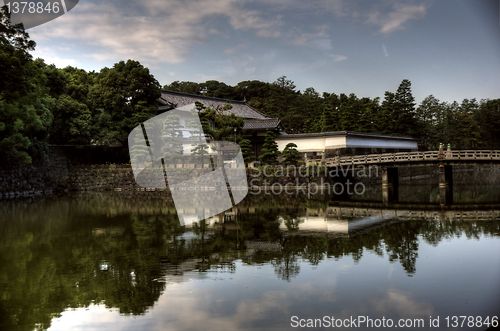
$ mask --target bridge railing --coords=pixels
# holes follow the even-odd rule
[[[436,151],[414,152],[404,152],[392,153],[374,154],[350,156],[327,158],[322,161],[327,165],[350,165],[373,164],[389,163],[408,162],[421,162],[428,161],[451,160],[500,160],[500,151],[496,150],[457,150],[453,151]]]

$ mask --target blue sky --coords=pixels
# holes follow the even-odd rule
[[[90,70],[99,70],[120,60],[135,59],[148,66],[162,85],[178,80],[202,81],[216,79],[230,84],[253,79],[272,81],[283,74],[294,81],[300,90],[312,86],[321,92],[354,93],[360,96],[383,97],[385,90],[395,90],[403,78],[412,80],[414,93],[418,101],[430,94],[447,101],[469,98],[500,98],[500,0],[429,0],[425,1],[297,0],[198,0],[143,0],[139,2],[82,0],[68,14],[28,31],[38,45],[34,55],[61,67],[71,65]]]

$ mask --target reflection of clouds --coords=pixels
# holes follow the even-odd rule
[[[272,291],[252,300],[247,300],[243,301],[238,305],[237,310],[237,315],[239,320],[243,320],[249,318],[255,320],[264,319],[266,315],[277,313],[281,313],[286,314],[288,310],[286,306],[282,303],[287,301],[289,295],[284,291]]]
[[[288,328],[291,315],[301,315],[306,318],[320,317],[324,315],[334,315],[338,317],[365,315],[375,318],[383,317],[400,318],[428,316],[434,313],[432,305],[420,302],[410,294],[391,287],[381,294],[366,293],[371,299],[367,301],[361,300],[359,291],[349,286],[342,286],[337,283],[337,275],[334,270],[321,270],[310,275],[306,281],[298,279],[291,283],[283,282],[274,278],[271,266],[263,266],[258,274],[270,276],[256,279],[250,267],[239,265],[237,274],[212,273],[204,274],[211,279],[200,279],[195,272],[186,274],[185,281],[170,283],[154,306],[143,316],[121,316],[116,309],[110,309],[96,305],[63,313],[61,317],[53,321],[51,330],[94,330],[101,329],[174,331],[193,330],[258,330],[264,328]],[[327,278],[323,276],[329,271],[331,272]]]
[[[334,290],[329,291],[317,286],[312,282],[308,282],[277,290],[267,291],[262,288],[253,287],[246,292],[230,297],[231,288],[236,287],[241,289],[240,284],[233,284],[227,287],[204,283],[197,280],[191,280],[186,282],[169,284],[157,303],[143,316],[133,316],[120,315],[117,309],[110,309],[100,305],[92,305],[88,307],[71,310],[62,313],[61,317],[53,320],[50,330],[100,330],[104,329],[135,330],[177,331],[188,330],[260,330],[262,325],[270,327],[274,324],[279,327],[288,328],[290,314],[299,312],[304,299],[313,297],[321,302],[331,302],[335,300]],[[219,288],[227,288],[227,292],[221,292]],[[224,279],[225,283],[230,280]]]
[[[70,310],[63,312],[60,317],[52,320],[49,330],[53,331],[80,330],[93,330],[102,329],[106,330],[119,329],[124,329],[125,325],[129,325],[131,321],[121,318],[118,309],[111,309],[107,308],[103,305],[90,305],[89,307]],[[135,327],[139,327],[137,324]]]
[[[434,310],[432,305],[426,303],[422,303],[417,301],[409,295],[395,289],[389,289],[384,297],[371,301],[374,307],[374,310],[381,315],[389,313],[404,317],[409,317],[428,316],[432,314]]]
[[[290,316],[295,315],[314,318],[329,315],[343,317],[365,315],[375,318],[385,316],[393,319],[434,315],[433,306],[417,299],[409,293],[393,288],[388,288],[382,292],[369,290],[365,295],[359,284],[349,284],[341,283],[337,272],[342,270],[341,262],[332,269],[321,267],[315,272],[303,264],[305,277],[300,277],[289,283],[276,279],[269,264],[262,266],[257,273],[249,266],[238,264],[236,274],[216,273],[201,273],[208,278],[202,279],[199,273],[187,273],[167,285],[164,292],[155,304],[144,316],[130,316],[120,315],[116,309],[110,309],[97,305],[66,312],[53,321],[51,330],[95,330],[100,329],[176,331],[191,330],[252,330],[289,328]],[[365,296],[370,299],[364,301]]]

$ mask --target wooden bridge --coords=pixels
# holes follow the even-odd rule
[[[314,161],[330,166],[366,165],[379,165],[400,163],[426,163],[449,162],[500,162],[500,150],[456,150],[454,151],[436,151],[414,152],[405,152],[393,153],[375,154],[348,156],[319,159]]]
[[[500,163],[500,150],[441,150],[437,151],[413,152],[407,152],[376,154],[324,158],[320,160],[310,160],[309,163],[324,165],[328,167],[341,167],[380,166],[382,170],[382,200],[386,203],[397,202],[399,199],[398,189],[399,185],[399,166],[415,164],[434,164],[438,166],[439,172],[439,196],[441,206],[449,205],[453,203],[453,165],[459,163]]]

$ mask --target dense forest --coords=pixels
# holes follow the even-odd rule
[[[0,16],[0,157],[3,165],[35,163],[42,159],[49,144],[107,145],[125,145],[128,132],[139,123],[158,113],[156,101],[160,95],[162,87],[146,67],[134,60],[120,61],[111,68],[105,68],[95,73],[72,67],[60,69],[46,63],[41,59],[34,59],[30,53],[37,46],[20,25],[11,25],[7,12],[1,9]],[[250,105],[268,116],[280,118],[287,133],[345,130],[405,135],[413,136],[419,140],[421,149],[436,149],[439,143],[450,143],[454,149],[500,149],[500,99],[488,100],[465,99],[460,102],[443,102],[431,95],[417,105],[411,91],[411,81],[404,79],[395,91],[387,91],[383,99],[362,97],[353,94],[319,93],[312,87],[299,91],[292,81],[283,76],[271,83],[254,80],[241,82],[233,86],[213,80],[202,83],[175,81],[162,88],[220,98],[244,100]]]

